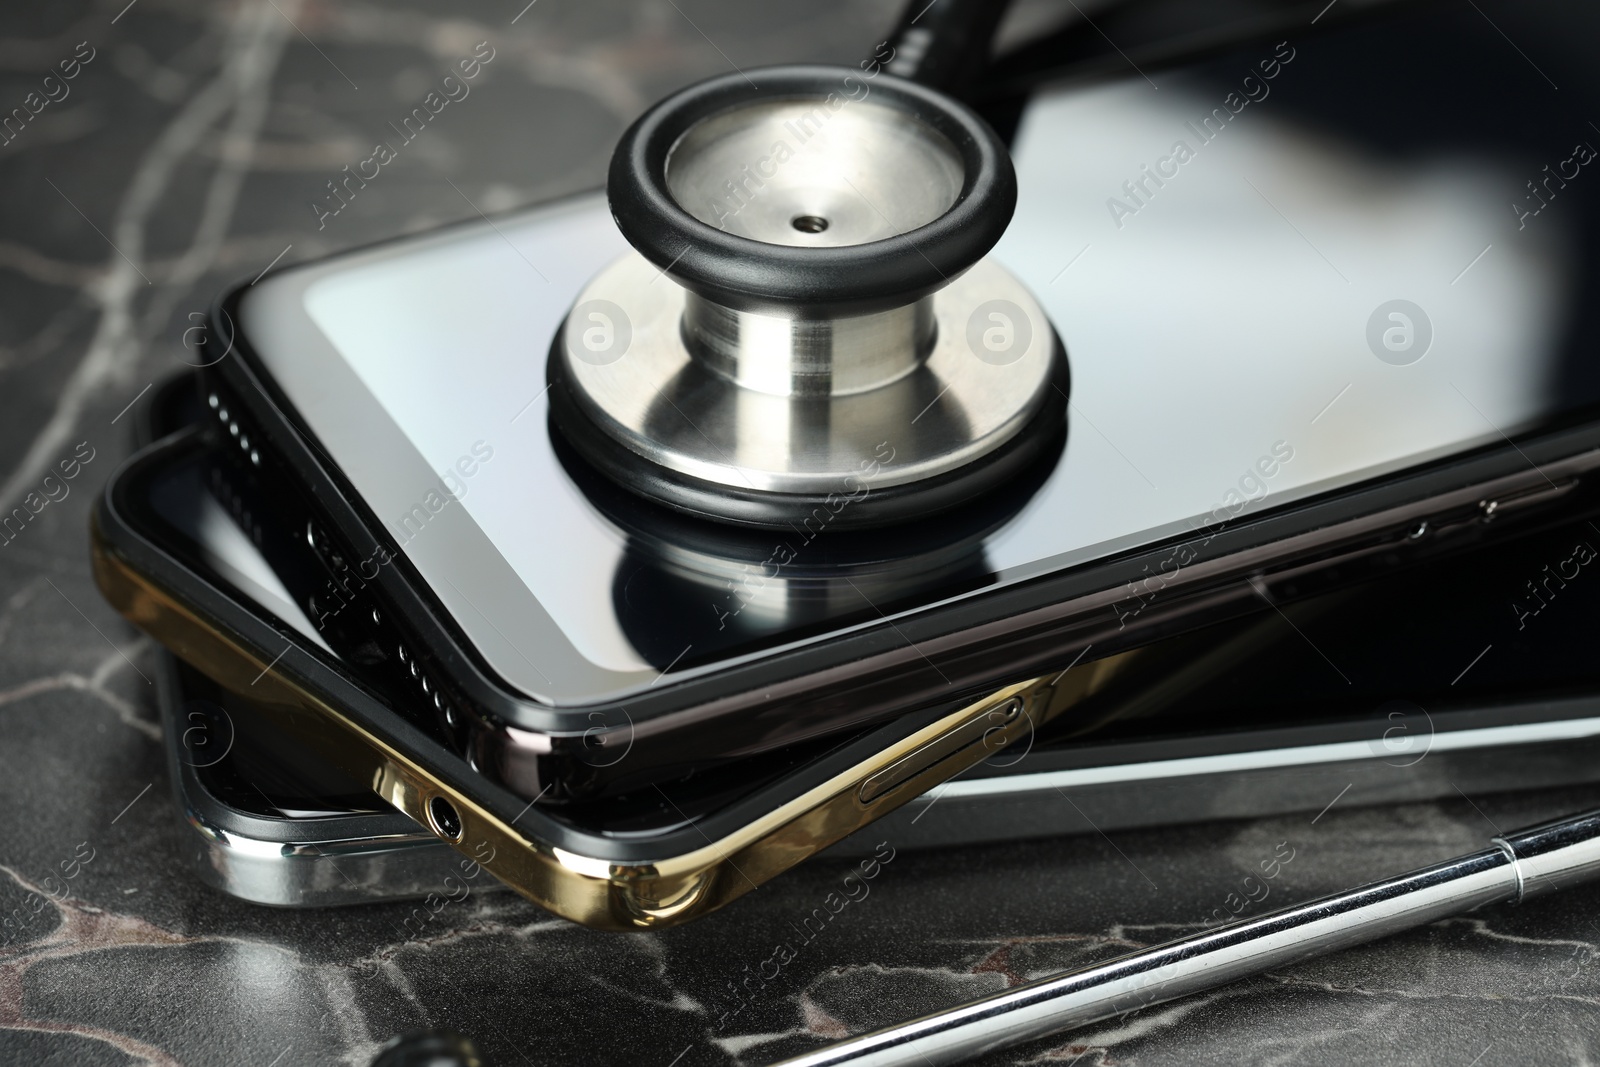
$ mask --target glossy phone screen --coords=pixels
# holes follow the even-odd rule
[[[1013,225],[993,253],[1037,295],[1065,346],[1071,370],[1069,421],[1059,457],[992,501],[914,530],[841,537],[790,531],[739,533],[679,519],[591,483],[551,439],[544,371],[551,340],[581,286],[625,248],[598,194],[269,276],[241,298],[238,327],[261,363],[483,659],[511,685],[537,699],[568,706],[617,696],[753,654],[1094,560],[1228,518],[1236,519],[1575,419],[1600,399],[1600,379],[1588,350],[1596,284],[1599,74],[1582,47],[1600,28],[1591,10],[1536,3],[1413,7],[1228,51],[1190,64],[1040,89],[1024,111],[1012,145],[1021,191]]]

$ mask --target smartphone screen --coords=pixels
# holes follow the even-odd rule
[[[273,275],[242,295],[236,327],[331,461],[342,470],[458,627],[501,678],[535,699],[564,706],[609,699],[771,649],[1093,561],[1193,529],[1259,514],[1416,465],[1584,418],[1600,398],[1600,378],[1584,352],[1596,288],[1597,72],[1580,44],[1595,39],[1600,14],[1554,2],[1410,7],[1166,67],[1040,88],[1023,112],[1012,147],[1021,190],[1015,218],[993,255],[1029,285],[1064,344],[1071,372],[1068,426],[1058,457],[998,499],[917,529],[831,536],[806,529],[742,532],[679,518],[586,483],[551,437],[544,370],[553,337],[586,280],[627,249],[598,194]]]
[[[199,565],[226,582],[324,652],[332,652],[327,643],[253,543],[250,534],[206,486],[205,476],[199,467],[191,464],[152,483],[149,506],[183,538],[182,543]]]

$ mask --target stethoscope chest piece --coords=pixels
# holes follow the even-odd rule
[[[1056,447],[1065,404],[1063,356],[1042,309],[1019,281],[985,255],[1009,224],[1017,190],[1006,149],[978,117],[931,89],[883,74],[872,80],[845,68],[785,67],[714,79],[669,96],[625,132],[612,163],[607,189],[616,223],[635,250],[606,267],[579,296],[550,354],[551,405],[556,428],[586,461],[635,492],[699,516],[746,525],[860,528],[922,517],[972,500]]]

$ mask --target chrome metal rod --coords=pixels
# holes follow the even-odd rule
[[[1521,900],[1588,880],[1600,873],[1600,810],[1495,838],[1489,848],[1383,881],[1186,937],[1085,969],[1037,980],[952,1009],[850,1039],[782,1062],[774,1067],[888,1067],[950,1064],[1187,995],[1326,952],[1349,947],[1492,903]]]

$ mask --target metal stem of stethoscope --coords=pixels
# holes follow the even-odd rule
[[[774,1067],[923,1067],[953,1063],[1171,1000],[1323,953],[1363,943],[1489,904],[1523,900],[1585,881],[1600,874],[1600,810],[1494,838],[1488,848],[1395,877],[1252,919],[1235,922],[1084,969],[1033,981],[970,1003],[861,1036],[783,1061]]]

